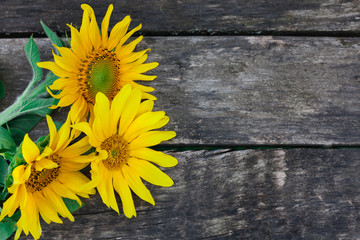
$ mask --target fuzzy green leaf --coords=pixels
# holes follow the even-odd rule
[[[38,62],[40,62],[40,58],[38,48],[32,36],[31,36],[28,42],[24,48],[25,53],[30,64],[33,70],[33,75],[34,73],[33,79],[31,83],[33,85],[37,84],[35,83],[42,79],[42,70],[37,65]]]
[[[20,212],[21,211],[17,210],[12,217],[5,217],[0,223],[0,239],[5,239],[9,238],[16,229],[17,229],[16,224],[20,217]]]
[[[14,221],[9,221],[7,222],[0,222],[0,239],[8,239],[16,229],[16,222]]]
[[[8,151],[14,151],[16,149],[16,145],[10,134],[7,130],[2,127],[0,127],[0,150],[4,150],[1,152]]]
[[[30,94],[29,98],[42,97],[49,96],[48,92],[46,91],[46,87],[47,87],[52,84],[55,80],[59,78],[59,77],[55,75],[51,72],[49,72],[46,76],[44,81],[38,85],[33,89],[32,90]]]
[[[22,142],[24,137],[26,133],[26,132],[30,132],[28,131],[24,132],[24,131],[18,128],[10,128],[9,130],[14,141],[17,146]],[[36,121],[35,125],[37,123]]]
[[[63,198],[63,200],[66,206],[69,210],[71,212],[73,212],[81,208],[85,205],[82,201],[82,203],[80,206],[77,201],[71,199],[65,198]]]
[[[48,108],[53,105],[56,99],[50,98],[40,98],[36,99],[33,99],[24,101],[21,106],[19,113],[24,114],[30,113],[32,114],[36,114],[42,116],[46,116],[46,114],[49,114],[52,110]]]
[[[0,186],[3,187],[4,187],[5,183],[6,176],[8,175],[8,165],[6,160],[2,157],[0,157]]]
[[[65,47],[65,43],[49,28],[41,21],[40,22],[46,34],[50,39],[53,44],[59,47]],[[58,55],[59,54],[56,48],[55,51]]]
[[[21,116],[14,119],[8,122],[8,125],[10,129],[10,133],[12,128],[13,130],[14,128],[19,129],[26,133],[26,132],[30,132],[30,131],[37,123],[42,117],[38,115],[28,114]],[[21,140],[22,142],[22,139]]]

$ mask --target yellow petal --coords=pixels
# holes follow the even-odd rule
[[[51,186],[51,189],[58,195],[62,197],[68,198],[74,200],[76,200],[79,205],[83,204],[82,203],[81,200],[77,197],[75,193],[64,185],[60,183],[57,181],[53,181],[50,186]]]
[[[62,158],[61,166],[62,170],[71,171],[79,171],[85,168],[89,163],[88,159],[85,159],[88,161],[84,162],[74,162],[73,159],[66,158]],[[78,158],[74,159],[74,160],[78,160],[76,159]]]
[[[102,136],[98,139],[105,139],[111,136],[116,132],[116,128],[111,128],[110,125],[110,103],[108,99],[102,92],[98,92],[96,95],[96,101],[94,107],[95,117],[93,125],[93,130],[95,135],[100,136]]]
[[[91,183],[89,179],[83,174],[79,172],[63,172],[59,181],[62,183],[67,187],[78,194],[81,192],[89,194],[93,194],[94,192],[93,190],[94,186],[92,187],[86,187],[87,184]]]
[[[46,115],[46,118],[49,130],[50,139],[49,144],[50,148],[54,148],[53,144],[54,142],[54,137],[56,136],[57,130],[55,125],[52,119],[49,115]]]
[[[49,62],[50,61],[46,62],[38,62],[37,65],[41,68],[43,68],[51,70],[56,76],[63,77],[67,77],[72,74],[71,73],[62,68],[54,62]]]
[[[21,227],[17,227],[16,233],[14,239],[17,240],[18,240],[23,230]]]
[[[95,15],[93,10],[90,6],[86,4],[82,4],[81,6],[84,11],[88,11],[88,16],[89,14],[91,21],[90,19],[89,33],[90,39],[95,49],[98,49],[100,47],[101,41],[101,37],[99,32],[99,28],[97,23]]]
[[[108,40],[107,47],[109,50],[113,50],[119,43],[121,39],[125,34],[130,24],[131,20],[130,16],[126,16],[122,21],[117,23],[113,28],[110,34],[110,36]]]
[[[124,73],[132,71],[135,71],[135,69],[143,64],[146,60],[148,56],[149,55],[145,54],[144,55],[135,61],[131,63],[125,64],[121,66],[120,73]]]
[[[41,229],[39,218],[39,211],[35,201],[33,197],[33,194],[28,194],[27,199],[26,201],[21,204],[21,216],[24,220],[24,229],[27,228],[35,239],[36,239],[40,238],[42,230]]]
[[[89,143],[89,137],[85,136],[87,137],[85,137],[73,144],[69,146],[65,149],[59,153],[59,157],[60,156],[64,158],[70,158],[79,156],[84,153],[91,149],[92,146]]]
[[[125,132],[133,120],[140,104],[141,98],[141,93],[139,89],[133,89],[123,110],[120,120],[119,129],[119,133],[117,134],[121,135]]]
[[[174,183],[170,177],[164,173],[159,169],[152,164],[147,161],[133,158],[128,159],[128,164],[132,171],[137,172],[139,176],[145,180],[146,181],[152,184],[165,187],[169,187],[173,185]]]
[[[26,169],[25,165],[20,165],[18,166],[14,169],[12,173],[13,179],[13,185],[24,184],[27,179],[25,177],[25,169]]]
[[[42,171],[44,169],[50,169],[55,168],[59,166],[58,164],[48,159],[44,158],[40,160],[35,163],[35,167],[36,171]]]
[[[83,7],[84,11],[82,20],[82,24],[80,28],[80,36],[83,42],[83,45],[85,49],[92,49],[92,47],[89,34],[90,22],[90,16],[92,15],[93,11],[91,7],[89,5],[89,7],[86,11]],[[89,9],[90,7],[91,11],[89,13]]]
[[[136,118],[137,117],[147,112],[151,112],[153,109],[154,105],[154,101],[150,100],[146,100],[142,102],[141,103],[136,114]]]
[[[164,141],[174,138],[177,134],[173,131],[151,131],[142,134],[132,141],[129,145],[129,150],[134,150],[132,149],[147,147],[156,145]]]
[[[9,214],[11,210],[12,211],[13,208],[17,209],[19,206],[20,205],[15,203],[20,201],[17,200],[17,197],[19,197],[15,194],[13,194],[4,202],[0,217],[0,221],[2,221],[5,216],[9,215],[12,216]]]
[[[111,14],[113,10],[113,6],[114,5],[110,4],[103,20],[101,25],[102,43],[105,47],[107,45],[108,37],[108,28]]]
[[[74,218],[68,209],[60,196],[59,196],[55,193],[49,188],[47,188],[43,190],[43,193],[46,199],[47,198],[55,207],[57,212],[59,212],[61,216],[68,218],[70,221],[74,221]]]
[[[150,192],[145,186],[142,182],[138,175],[133,171],[131,170],[129,166],[125,165],[124,165],[121,170],[126,181],[130,187],[134,192],[137,195],[142,199],[145,201],[149,202],[150,204],[155,205],[155,202]]]
[[[71,107],[69,114],[70,115],[71,123],[75,124],[75,123],[83,121],[86,121],[89,111],[89,109],[88,105],[86,101],[83,97],[79,97],[74,103]]]
[[[71,25],[67,25],[70,27],[71,31],[71,48],[72,50],[79,59],[85,59],[86,57],[87,51],[82,47],[84,46],[82,41],[81,38],[80,34],[77,29],[76,29]]]
[[[178,164],[178,163],[177,159],[167,154],[157,151],[147,148],[139,148],[131,151],[130,154],[131,157],[135,157],[137,158],[146,160],[155,163],[160,166],[165,167],[172,167]]]
[[[53,51],[52,53],[53,53],[54,60],[58,66],[65,70],[69,72],[77,73],[79,70],[79,65],[77,61],[70,58],[67,58],[56,55]]]
[[[32,162],[39,156],[40,152],[36,144],[29,138],[28,134],[27,133],[24,137],[24,139],[22,145],[22,153],[24,158],[27,163],[31,163]]]
[[[134,120],[129,126],[127,130],[124,134],[124,138],[129,142],[130,142],[141,134],[153,129],[153,126],[165,116],[165,112],[163,111],[160,111],[156,112],[148,112],[141,115]]]
[[[123,37],[121,39],[119,43],[119,46],[122,46],[133,34],[134,33],[142,28],[142,24],[140,24],[135,28],[133,29],[129,32]]]
[[[118,206],[117,204],[114,193],[112,175],[102,163],[101,161],[98,166],[99,166],[100,175],[101,179],[97,187],[99,193],[103,201],[108,207],[114,209],[118,214],[119,212]]]
[[[77,83],[71,78],[60,78],[56,80],[48,87],[52,90],[61,90],[65,88],[66,87],[70,87],[75,88],[77,87]]]
[[[61,47],[54,45],[53,45],[59,52],[59,54],[63,57],[67,59],[71,59],[76,64],[80,64],[80,60],[76,54],[70,49],[66,47]]]
[[[150,51],[152,49],[147,49],[137,52],[133,52],[128,55],[128,56],[121,60],[122,63],[131,63],[137,60],[143,56],[148,52],[146,51]]]
[[[142,96],[141,97],[142,99],[146,99],[153,100],[154,101],[158,99],[154,96],[145,92],[142,92]]]
[[[145,75],[140,73],[132,72],[127,72],[122,74],[121,73],[120,78],[125,79],[129,81],[134,80],[151,81],[155,79],[158,76],[153,76]]]
[[[54,210],[55,207],[53,206],[51,202],[47,201],[44,197],[41,192],[35,192],[34,195],[34,197],[39,208],[40,213],[44,219],[44,217],[45,217],[54,222],[59,223],[63,223],[61,219],[59,217],[57,213],[58,212]]]
[[[139,37],[130,43],[122,47],[117,47],[115,51],[116,55],[121,59],[127,56],[132,52],[133,52],[137,44],[141,41],[142,41],[143,37],[144,36],[139,36]]]
[[[151,62],[153,63],[142,64],[138,66],[133,68],[133,71],[139,73],[143,73],[155,68],[160,64],[156,62]]]
[[[38,161],[49,156],[53,153],[53,150],[48,146],[46,146],[42,153],[36,158],[36,161]]]
[[[110,111],[111,119],[111,127],[109,128],[117,128],[118,123],[121,115],[126,104],[129,96],[130,96],[132,90],[131,85],[128,84],[124,86],[114,98],[112,102]]]
[[[72,128],[79,130],[85,133],[89,138],[89,143],[94,147],[99,147],[101,145],[101,141],[98,140],[95,136],[89,124],[84,122],[82,122],[74,125],[72,125]]]
[[[64,95],[60,100],[56,106],[59,107],[64,107],[68,106],[72,104],[78,99],[79,95],[77,94],[67,94],[69,95]]]
[[[73,139],[70,136],[70,123],[68,119],[61,127],[59,130],[54,142],[56,145],[56,149],[55,147],[54,152],[59,152],[63,150]]]
[[[136,216],[136,212],[132,196],[131,191],[122,174],[120,171],[114,173],[114,177],[113,181],[114,187],[121,199],[123,208],[123,211],[126,217],[130,218],[133,216],[137,217]]]

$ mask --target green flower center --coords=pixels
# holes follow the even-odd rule
[[[127,161],[129,158],[128,147],[128,143],[124,140],[122,136],[116,134],[108,138],[103,141],[100,147],[102,149],[107,151],[108,155],[107,159],[103,160],[103,163],[108,170],[117,170],[121,168]]]
[[[33,164],[31,171],[30,177],[29,178],[25,183],[26,189],[31,192],[35,192],[40,191],[50,184],[52,182],[57,178],[60,172],[60,166],[56,168],[48,169],[44,169],[41,171],[36,171],[35,167]],[[56,154],[52,154],[46,158],[58,164],[59,164],[60,157]]]
[[[119,88],[120,64],[115,53],[107,50],[108,49],[99,49],[91,54],[84,60],[80,69],[80,74],[78,75],[80,90],[86,101],[95,104],[95,97],[98,92],[103,92],[111,101],[121,88]]]

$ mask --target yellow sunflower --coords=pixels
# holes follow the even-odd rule
[[[42,231],[39,219],[39,212],[46,223],[55,222],[62,223],[58,213],[63,217],[68,219],[74,222],[74,218],[66,206],[62,198],[67,198],[75,200],[81,205],[81,201],[77,195],[88,198],[90,194],[94,194],[96,189],[90,189],[84,190],[83,186],[91,181],[79,171],[86,166],[93,155],[87,156],[80,155],[90,149],[87,138],[85,138],[69,146],[71,141],[79,135],[80,131],[70,129],[70,121],[65,122],[63,126],[57,131],[55,125],[50,116],[46,116],[49,129],[50,135],[48,144],[41,153],[37,145],[29,138],[28,134],[25,135],[21,148],[22,154],[26,164],[17,166],[12,172],[13,184],[7,189],[12,195],[5,201],[0,217],[0,222],[7,214],[10,218],[20,206],[21,217],[16,224],[18,228],[14,239],[18,239],[23,230],[27,236],[30,232],[35,239],[39,239]]]
[[[129,84],[142,90],[142,98],[155,100],[156,98],[148,93],[154,90],[153,88],[141,85],[133,81],[136,80],[142,80],[149,81],[153,80],[157,77],[142,74],[158,66],[158,62],[146,63],[148,49],[137,52],[133,52],[137,44],[142,40],[142,36],[125,45],[125,43],[133,33],[141,29],[141,24],[127,33],[131,20],[129,15],[115,25],[108,36],[108,30],[110,18],[113,9],[113,5],[109,6],[101,25],[101,31],[100,33],[93,9],[87,4],[80,5],[84,11],[83,15],[82,24],[79,31],[71,25],[67,25],[71,28],[71,49],[64,47],[57,47],[60,56],[54,54],[54,62],[40,62],[37,66],[51,70],[54,74],[61,77],[48,87],[52,90],[61,90],[61,94],[55,95],[49,91],[52,96],[60,100],[58,104],[52,108],[68,106],[72,104],[75,109],[72,113],[71,119],[75,121],[87,115],[95,102],[95,97],[98,92],[103,92],[111,101],[124,85]]]
[[[84,132],[88,136],[90,144],[95,147],[99,158],[91,162],[91,171],[92,181],[86,186],[90,188],[96,187],[104,203],[119,213],[118,207],[114,193],[114,188],[121,198],[124,214],[129,218],[136,215],[135,209],[132,197],[131,190],[142,199],[154,205],[155,203],[150,191],[144,185],[141,178],[152,184],[167,187],[172,186],[173,182],[169,176],[164,173],[150,162],[152,162],[163,167],[171,167],[177,165],[177,159],[171,156],[158,151],[153,150],[147,147],[156,145],[163,141],[170,139],[176,136],[175,131],[154,131],[164,126],[168,123],[169,119],[163,111],[152,112],[153,100],[148,100],[141,102],[141,94],[139,89],[126,85],[120,91],[115,97],[111,104],[105,95],[99,92],[96,96],[96,101],[94,107],[94,120],[91,126],[88,122],[83,122],[73,125],[73,127]]]

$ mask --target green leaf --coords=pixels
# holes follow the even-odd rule
[[[2,157],[0,157],[0,186],[3,187],[4,187],[5,183],[6,176],[8,175],[8,165],[6,160]]]
[[[20,217],[20,212],[21,211],[17,210],[12,217],[5,217],[0,223],[0,239],[5,239],[9,238],[16,229],[17,229],[16,224]]]
[[[38,62],[40,62],[40,58],[38,48],[32,36],[31,36],[28,42],[24,48],[25,53],[30,64],[33,70],[34,75],[31,84],[34,85],[40,80],[42,79],[42,70],[37,65]]]
[[[0,150],[5,150],[14,151],[16,149],[16,145],[10,134],[7,130],[2,127],[0,127]]]
[[[17,228],[16,226],[16,222],[14,221],[10,221],[6,222],[2,221],[1,223],[0,221],[0,239],[8,239]]]
[[[30,132],[28,131],[24,132],[24,131],[18,128],[10,128],[9,130],[14,141],[17,146],[22,142],[24,137],[26,133],[26,132]]]
[[[55,80],[59,78],[59,77],[55,75],[51,72],[49,72],[46,76],[44,81],[38,85],[37,84],[36,88],[32,89],[31,93],[29,97],[29,98],[42,97],[49,96],[48,92],[46,91],[46,87],[47,87],[52,84]]]
[[[51,42],[55,45],[59,47],[65,47],[65,43],[49,28],[41,21],[40,22],[46,34],[50,39]],[[55,51],[58,55],[59,53],[57,49],[56,48]]]
[[[58,132],[61,127],[62,127],[63,123],[64,122],[58,121],[54,121],[54,123],[56,127],[56,128]]]
[[[10,130],[11,133],[13,131],[10,129],[19,129],[24,132],[26,133],[31,131],[31,129],[39,122],[42,117],[38,115],[29,114],[25,114],[25,115],[18,117],[8,122],[7,125],[9,126]],[[21,138],[21,140],[20,143],[22,140]]]
[[[2,99],[4,97],[5,93],[5,88],[4,84],[0,81],[0,99]]]
[[[65,204],[71,213],[72,212],[73,212],[83,207],[85,204],[82,202],[80,206],[77,201],[71,199],[65,198],[63,198],[63,200]]]
[[[42,116],[47,116],[45,115],[51,113],[52,110],[48,108],[50,107],[55,103],[56,99],[52,98],[39,98],[37,99],[33,99],[22,102],[20,111],[19,112],[19,113],[24,114],[30,113],[32,114],[36,114]]]

